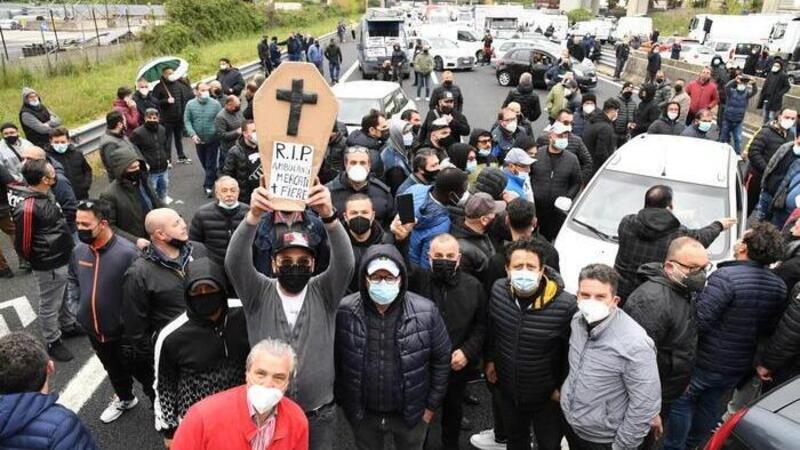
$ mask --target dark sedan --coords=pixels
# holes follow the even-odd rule
[[[548,85],[544,75],[553,65],[558,58],[551,52],[534,48],[517,48],[506,53],[496,64],[496,76],[499,84],[505,87],[517,84],[522,73],[528,72],[532,74],[534,87],[547,89]],[[590,61],[579,62],[573,58],[572,63],[572,70],[579,87],[583,91],[595,88],[597,84],[596,69]]]

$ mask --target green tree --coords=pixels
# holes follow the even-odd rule
[[[593,18],[593,14],[589,10],[580,8],[568,12],[568,17],[570,24],[574,24],[578,22],[587,21],[591,20]]]

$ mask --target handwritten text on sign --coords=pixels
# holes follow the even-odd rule
[[[295,200],[306,200],[311,182],[314,148],[310,145],[294,143],[275,141],[273,147],[273,152],[270,170],[270,182],[269,191],[277,197]]]

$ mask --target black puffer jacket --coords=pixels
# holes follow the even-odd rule
[[[777,121],[773,120],[765,125],[756,133],[751,142],[747,152],[750,165],[750,170],[760,179],[764,172],[770,160],[777,150],[784,144],[790,140],[789,134],[781,128]]]
[[[617,99],[619,101],[620,107],[617,118],[614,123],[615,131],[616,135],[626,135],[628,132],[628,124],[634,122],[635,118],[635,114],[637,107],[637,101],[632,97],[626,100],[621,94]]]
[[[670,243],[677,237],[689,236],[697,240],[706,248],[717,238],[722,231],[722,225],[716,221],[706,227],[695,230],[690,230],[681,225],[671,211],[665,208],[644,208],[637,213],[625,216],[621,221],[618,230],[618,239],[619,247],[614,266],[620,276],[618,294],[623,300],[638,286],[637,271],[640,266],[647,263],[663,262]]]
[[[512,292],[507,278],[500,279],[493,285],[488,303],[488,316],[485,360],[494,363],[498,378],[497,387],[517,404],[535,404],[547,400],[555,389],[559,389],[568,372],[567,360],[571,320],[577,310],[575,297],[563,290],[563,281],[555,271],[546,266],[535,304],[540,301],[544,304],[538,309],[531,306],[522,311]]]
[[[244,78],[238,69],[232,67],[227,70],[219,70],[216,76],[216,80],[219,81],[222,86],[223,94],[230,95],[240,96],[245,86]]]
[[[601,110],[589,117],[589,123],[586,127],[583,136],[586,145],[592,157],[594,172],[597,172],[602,165],[613,153],[616,149],[616,137],[614,131],[614,124]]]
[[[584,185],[588,183],[593,175],[594,171],[594,163],[590,152],[584,142],[582,138],[571,133],[568,138],[568,145],[566,150],[571,152],[577,156],[579,162],[581,174],[581,180]],[[536,143],[538,147],[545,147],[549,146],[549,137],[546,133],[537,138]]]
[[[417,426],[425,410],[439,407],[446,392],[451,360],[451,345],[444,322],[436,306],[429,300],[407,291],[408,275],[404,261],[395,247],[387,245],[375,245],[365,256],[358,272],[362,280],[366,275],[366,268],[369,262],[380,256],[388,257],[400,267],[402,280],[401,288],[397,302],[402,302],[396,338],[399,356],[400,382],[400,398],[404,400],[400,414],[409,427]],[[340,303],[336,318],[335,359],[336,368],[335,397],[351,422],[359,422],[365,415],[364,381],[366,377],[367,328],[364,309],[371,300],[364,282],[359,292],[346,296]]]
[[[662,263],[650,263],[640,267],[638,272],[639,278],[647,280],[628,297],[624,307],[625,312],[642,326],[654,342],[657,352],[657,361],[661,384],[663,401],[668,402],[674,401],[685,391],[690,379],[697,351],[697,327],[695,321],[695,310],[691,293],[685,288],[677,284],[665,275]]]
[[[337,210],[341,212],[345,211],[346,202],[349,197],[357,193],[362,193],[368,195],[372,201],[375,214],[375,220],[387,229],[394,217],[395,211],[394,198],[391,193],[390,188],[374,176],[369,176],[368,181],[364,188],[358,191],[352,188],[347,179],[346,172],[343,172],[335,179],[326,185],[330,192],[333,205]]]
[[[631,132],[631,136],[635,136],[646,132],[652,123],[659,118],[661,112],[658,106],[654,100],[655,88],[654,84],[647,84],[641,88],[640,95],[641,100],[634,114],[634,122],[636,126]]]
[[[552,207],[557,197],[565,196],[574,199],[577,195],[581,186],[581,177],[579,163],[577,157],[569,151],[562,151],[560,155],[555,157],[550,154],[547,147],[541,147],[537,153],[537,160],[531,167],[531,183],[534,194],[534,199],[537,207]]]
[[[772,270],[773,272],[781,278],[789,289],[793,288],[800,280],[800,239],[795,238],[786,245],[786,255],[780,264]]]
[[[363,242],[359,242],[355,241],[349,231],[348,224],[342,219],[343,224],[348,231],[348,235],[350,239],[355,260],[355,267],[360,267],[362,261],[365,255],[372,246],[380,244],[394,244],[394,235],[384,231],[381,225],[377,220],[373,220],[369,239]],[[355,273],[346,294],[350,294],[359,291],[358,281],[360,276],[359,273]]]
[[[541,116],[541,107],[538,95],[534,90],[532,83],[527,83],[523,84],[520,84],[509,92],[502,106],[505,107],[512,102],[516,102],[520,104],[522,113],[529,121],[534,122]]]
[[[680,122],[680,117],[673,121],[664,114],[662,116],[651,124],[647,131],[648,134],[659,135],[665,135],[680,136],[686,126]]]
[[[158,85],[153,89],[152,98],[157,105],[160,112],[160,119],[161,123],[178,124],[182,124],[183,118],[184,108],[189,99],[184,97],[184,88],[180,85],[182,81],[171,81],[167,80],[162,77]],[[169,103],[170,96],[174,99],[173,103]]]
[[[147,164],[150,173],[160,173],[167,170],[171,150],[167,146],[167,139],[166,130],[160,123],[156,131],[150,131],[143,125],[136,128],[132,133],[129,139],[132,144],[137,148]]]
[[[189,234],[189,240],[203,243],[206,247],[210,261],[224,267],[224,261],[230,239],[233,233],[248,212],[249,208],[246,204],[240,202],[237,208],[231,210],[220,207],[217,201],[201,206],[195,213],[192,219]]]
[[[24,186],[12,186],[9,190],[22,200],[13,206],[13,220],[15,224],[15,233],[14,246],[18,255],[30,263],[32,269],[38,271],[48,271],[64,266],[69,262],[74,244],[68,225],[59,207],[51,193],[46,194],[38,192]]]
[[[79,200],[88,198],[88,193],[92,183],[92,170],[82,153],[78,151],[70,144],[66,152],[62,153],[58,153],[50,147],[46,149],[48,157],[60,163],[64,170],[64,174],[71,184],[76,198]]]
[[[230,176],[237,180],[240,190],[239,201],[244,203],[249,204],[252,193],[259,185],[260,176],[263,174],[263,170],[257,147],[251,147],[244,143],[244,136],[241,136],[229,150],[221,174]]]
[[[782,68],[777,72],[770,71],[767,75],[757,103],[758,110],[765,107],[764,102],[766,102],[766,109],[769,111],[779,111],[782,107],[783,97],[790,90],[791,86],[788,80],[788,76],[783,69],[784,65],[782,61],[777,60],[772,64],[779,64]]]
[[[460,266],[463,271],[480,279],[483,279],[490,260],[495,253],[495,249],[489,236],[484,233],[479,233],[472,230],[465,225],[463,217],[456,217],[451,224],[450,232],[458,241],[461,253],[461,261]]]
[[[774,372],[783,372],[782,380],[800,372],[800,285],[795,285],[789,297],[788,304],[784,313],[761,358],[762,365]]]

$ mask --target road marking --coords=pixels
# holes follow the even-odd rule
[[[106,373],[100,361],[96,355],[93,355],[70,381],[64,390],[59,395],[58,403],[71,410],[77,414],[85,404],[92,396],[106,377]]]
[[[29,301],[26,296],[23,296],[0,303],[0,310],[10,309],[14,311],[22,324],[22,328],[24,328],[31,324],[37,317]],[[0,337],[7,335],[11,332],[10,326],[4,318],[0,314]]]
[[[340,82],[345,82],[355,71],[358,67],[358,61],[355,61],[348,69],[340,79]]]

